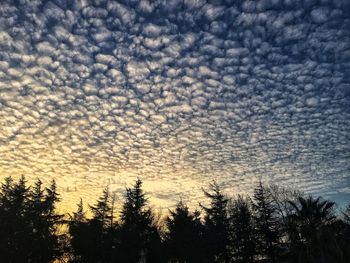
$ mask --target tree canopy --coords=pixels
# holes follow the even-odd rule
[[[320,197],[306,196],[299,192],[274,186],[268,186],[259,181],[255,188],[253,196],[236,196],[225,194],[217,182],[213,182],[203,192],[208,201],[206,206],[200,204],[200,209],[191,210],[185,202],[180,201],[159,221],[154,210],[150,206],[147,195],[142,188],[142,181],[138,178],[132,187],[125,189],[124,198],[118,202],[115,193],[105,188],[95,204],[87,206],[90,211],[89,217],[82,200],[78,203],[76,211],[68,215],[58,214],[56,207],[60,199],[55,181],[46,186],[39,179],[30,187],[23,176],[16,182],[9,176],[3,180],[0,190],[0,262],[18,263],[27,262],[56,262],[93,263],[97,262],[110,263],[114,262],[189,263],[217,262],[250,263],[346,263],[350,255],[350,204],[342,211],[337,211],[335,203]]]

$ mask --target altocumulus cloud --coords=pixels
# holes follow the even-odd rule
[[[160,205],[168,206],[181,196],[186,200],[192,196],[195,203],[202,196],[199,189],[215,178],[230,193],[249,192],[259,175],[267,182],[282,183],[310,193],[346,200],[350,197],[350,8],[347,0],[283,0],[230,1],[176,0],[142,1],[71,0],[67,1],[9,0],[0,3],[0,176],[26,174],[30,180],[39,176],[45,180],[56,178],[65,192],[76,191],[78,195],[91,200],[100,189],[108,184],[113,191],[119,191],[138,176],[144,179],[147,190],[152,191],[152,197]],[[77,200],[65,199],[68,204]]]

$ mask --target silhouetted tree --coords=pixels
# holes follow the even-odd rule
[[[12,177],[5,178],[5,182],[2,184],[0,196],[0,258],[5,262],[23,262],[27,260],[30,249],[30,246],[28,238],[30,231],[27,213],[28,209],[27,208],[28,189],[26,186],[26,182],[23,176],[22,176],[17,183],[13,183]]]
[[[113,209],[112,204],[114,202],[111,197],[108,188],[105,188],[101,197],[98,199],[96,204],[92,206],[90,206],[90,209],[93,215],[93,220],[98,222],[101,228],[101,232],[111,226],[113,221],[113,217],[114,215],[112,213]]]
[[[350,226],[350,203],[346,206],[345,211],[343,211],[343,216],[345,223],[349,224]]]
[[[251,209],[251,201],[248,199],[238,195],[238,198],[230,203],[228,211],[230,216],[230,251],[233,262],[242,263],[252,263],[255,261],[256,249],[256,238],[254,230],[254,226],[253,217]]]
[[[114,208],[115,196],[113,195],[111,196],[108,188],[105,188],[102,195],[94,206],[90,206],[90,209],[93,215],[92,219],[89,222],[90,226],[90,230],[94,233],[96,251],[97,253],[97,258],[102,262],[110,262],[110,261],[114,252],[115,245],[113,242],[112,232],[114,232],[114,227],[113,223],[114,215]]]
[[[346,206],[345,210],[342,215],[343,218],[337,220],[337,228],[338,228],[336,232],[337,234],[337,238],[339,243],[342,248],[343,254],[343,259],[345,263],[347,261],[345,260],[350,258],[350,203]]]
[[[56,232],[58,226],[63,216],[56,214],[55,209],[56,204],[59,200],[59,196],[56,190],[56,182],[53,180],[50,187],[43,189],[42,182],[39,178],[35,183],[33,188],[30,192],[28,205],[29,223],[32,230],[30,237],[31,249],[29,258],[34,262],[49,262],[55,258],[60,256],[60,251],[57,251],[58,245],[58,239]]]
[[[70,219],[68,222],[68,229],[71,239],[70,241],[73,255],[72,262],[90,262],[90,252],[94,249],[94,245],[91,241],[89,226],[83,206],[83,202],[81,198],[77,206],[77,211],[70,215]]]
[[[56,230],[61,222],[62,216],[57,214],[55,210],[55,204],[60,200],[56,190],[56,185],[54,180],[48,188],[42,189],[42,182],[38,179],[32,190],[27,189],[24,177],[21,177],[17,183],[13,183],[12,178],[7,178],[2,186],[0,198],[0,229],[1,233],[0,242],[1,259],[5,262],[50,262],[58,258],[62,255],[59,244],[59,236]]]
[[[106,187],[94,206],[90,206],[92,217],[87,218],[81,201],[69,220],[64,221],[61,215],[56,212],[56,205],[60,200],[54,180],[48,187],[44,187],[41,181],[37,180],[32,187],[27,187],[24,176],[15,182],[8,176],[0,186],[0,261],[8,263],[37,262],[72,262],[76,263],[153,262],[188,262],[240,262],[250,263],[261,262],[296,263],[347,263],[350,256],[350,204],[342,214],[336,214],[334,203],[320,198],[304,197],[294,191],[289,192],[279,188],[264,187],[261,180],[255,189],[253,201],[248,198],[239,197],[229,203],[227,198],[216,183],[209,184],[209,191],[203,191],[210,201],[208,207],[202,206],[204,213],[203,222],[198,211],[190,212],[187,206],[180,201],[174,210],[170,210],[165,220],[166,232],[162,234],[160,224],[149,207],[147,199],[142,189],[142,180],[137,180],[132,188],[127,188],[119,222],[114,219],[114,204],[115,200]],[[64,232],[63,222],[68,222],[68,236]]]
[[[297,190],[291,189],[290,188],[276,185],[269,185],[271,186],[265,187],[265,189],[271,197],[272,203],[276,210],[276,218],[279,222],[280,240],[279,239],[280,246],[279,257],[279,261],[284,260],[288,255],[290,245],[289,234],[291,230],[292,232],[293,226],[290,215],[293,213],[293,208],[290,204],[290,201],[297,201],[300,196],[303,196],[303,193]]]
[[[278,261],[278,257],[280,246],[280,223],[278,219],[276,206],[274,205],[274,201],[269,191],[266,190],[260,180],[258,184],[254,190],[253,204],[254,218],[256,230],[257,244],[257,254],[265,261],[274,263]]]
[[[292,243],[291,250],[293,257],[293,262],[312,263],[329,263],[342,262],[342,252],[335,235],[335,227],[334,223],[336,218],[333,210],[334,206],[334,202],[323,200],[320,197],[316,198],[310,196],[307,198],[299,197],[298,203],[290,201],[290,203],[294,209],[294,213],[290,216],[294,225],[294,234],[291,238]]]
[[[177,205],[174,211],[169,211],[170,215],[165,220],[167,229],[165,242],[167,247],[170,259],[181,263],[202,262],[206,259],[203,258],[203,227],[200,218],[200,214],[198,210],[192,213],[188,210],[190,209],[180,201]]]
[[[114,229],[113,220],[113,211],[114,201],[111,197],[107,187],[105,188],[102,194],[94,205],[89,206],[92,214],[92,218],[88,219],[85,216],[82,200],[79,202],[77,211],[71,216],[69,224],[69,230],[71,237],[71,243],[74,254],[74,262],[110,262],[113,252],[114,245],[111,237],[111,233]]]
[[[158,257],[160,253],[160,249],[161,243],[160,236],[156,227],[153,223],[153,214],[151,210],[147,205],[147,199],[142,189],[142,181],[138,178],[133,188],[126,188],[126,195],[121,214],[120,237],[119,258],[120,262],[126,262],[130,263],[137,262],[141,260],[147,260],[147,262],[157,262],[160,260]]]
[[[290,201],[297,201],[300,196],[303,196],[303,193],[299,191],[286,187],[282,187],[277,185],[272,185],[270,186],[265,188],[271,198],[272,202],[276,209],[277,217],[281,220],[281,224],[287,226],[290,218],[290,216],[293,212],[293,208],[290,204]],[[283,231],[285,230],[284,228]]]
[[[227,212],[227,208],[228,200],[225,196],[221,191],[220,188],[216,182],[214,182],[209,184],[209,191],[204,191],[205,196],[210,199],[210,206],[206,207],[201,205],[205,212],[204,220],[206,244],[205,251],[207,255],[206,259],[210,262],[229,262],[229,253],[228,249],[229,241],[229,220]]]

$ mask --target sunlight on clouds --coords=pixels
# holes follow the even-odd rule
[[[350,148],[349,73],[350,43],[347,29],[350,21],[346,14],[349,7],[346,1],[298,2],[290,6],[289,1],[217,1],[210,4],[205,1],[107,1],[21,1],[20,6],[11,1],[3,1],[0,6],[0,176],[25,174],[30,181],[40,176],[46,183],[55,177],[63,197],[62,207],[72,207],[80,195],[87,203],[92,203],[106,185],[120,194],[138,177],[144,180],[146,191],[152,192],[151,199],[158,206],[166,207],[174,204],[180,197],[194,205],[204,198],[201,189],[215,178],[229,194],[250,192],[259,175],[267,182],[282,183],[312,193],[332,197],[338,194],[349,197],[349,153]]]

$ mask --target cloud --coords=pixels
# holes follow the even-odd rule
[[[349,200],[349,101],[349,59],[350,42],[346,25],[350,23],[346,13],[348,6],[345,1],[315,3],[314,1],[212,1],[211,5],[204,1],[124,1],[120,2],[98,1],[25,1],[20,5],[0,3],[0,128],[0,172],[3,176],[26,174],[30,181],[41,176],[46,182],[55,177],[62,191],[65,204],[71,206],[81,196],[92,203],[100,189],[107,185],[120,192],[138,176],[144,180],[146,189],[152,192],[152,199],[158,206],[172,206],[180,196],[195,206],[203,197],[200,189],[214,178],[231,194],[250,192],[259,175],[267,182],[279,182],[311,193]]]

